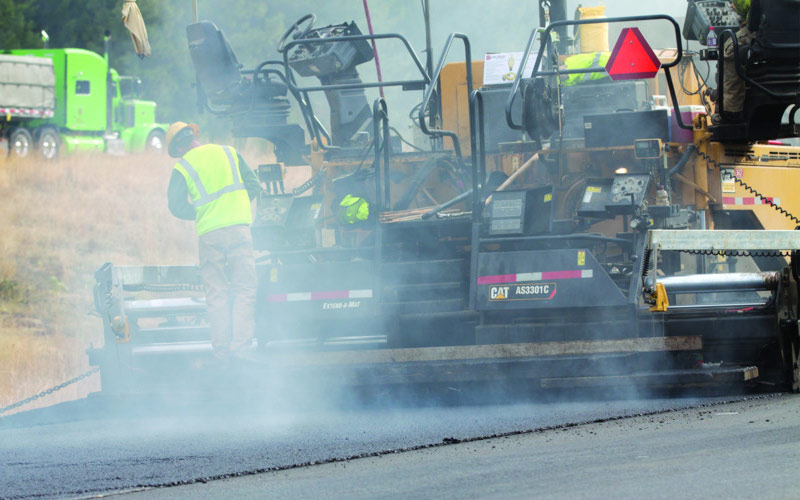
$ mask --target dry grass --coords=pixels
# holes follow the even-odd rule
[[[49,163],[36,161],[16,162],[0,159],[0,226],[3,232],[0,242],[0,407],[59,383],[88,369],[85,348],[102,343],[102,326],[99,319],[90,315],[94,270],[106,261],[121,264],[191,264],[197,261],[196,240],[193,224],[173,218],[167,209],[166,190],[173,161],[165,156],[125,156],[92,155],[70,157]],[[100,387],[97,375],[40,401],[42,405],[79,397]]]

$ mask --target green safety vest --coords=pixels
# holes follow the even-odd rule
[[[351,224],[367,221],[369,216],[369,204],[364,198],[353,196],[348,194],[340,203],[339,214],[339,218],[342,223]]]
[[[239,171],[238,157],[233,148],[210,144],[194,148],[181,158],[174,168],[183,175],[187,183],[188,191],[196,212],[196,227],[199,236],[219,228],[243,224],[249,225],[252,221],[250,200]]]
[[[610,52],[596,52],[592,53],[582,53],[567,57],[565,60],[565,65],[568,70],[590,68],[604,68],[609,60]],[[572,86],[585,82],[587,75],[589,80],[599,80],[604,78],[608,78],[608,74],[604,71],[592,73],[577,73],[566,75],[566,79],[562,84],[565,86]]]

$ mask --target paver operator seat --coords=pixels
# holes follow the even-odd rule
[[[749,45],[738,46],[734,30],[727,30],[721,35],[720,48],[731,37],[737,45],[734,56],[738,74],[745,79],[746,89],[742,123],[734,124],[722,122],[715,132],[719,139],[738,140],[761,140],[780,137],[791,137],[799,135],[794,123],[795,112],[800,103],[800,0],[752,0],[750,11],[747,22],[748,28],[755,36]],[[792,105],[789,125],[781,124],[786,111]],[[720,67],[720,90],[723,86],[722,72]],[[726,64],[720,56],[720,64]],[[721,109],[725,109],[723,99]]]

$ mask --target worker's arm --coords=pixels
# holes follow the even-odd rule
[[[240,174],[251,201],[257,196],[262,189],[262,187],[254,171],[250,168],[241,155],[237,153],[239,164],[239,168]]]
[[[189,201],[189,195],[186,181],[182,174],[176,170],[173,170],[168,189],[168,204],[170,212],[176,217],[185,220],[195,220],[196,216],[194,207]]]

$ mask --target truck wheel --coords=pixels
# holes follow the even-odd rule
[[[29,131],[23,128],[17,128],[12,133],[10,137],[9,152],[13,155],[19,158],[24,158],[28,156],[33,146],[33,139]]]
[[[47,160],[52,160],[58,157],[59,151],[59,138],[57,133],[53,129],[47,128],[42,131],[39,137],[39,151],[42,157]]]
[[[166,150],[165,141],[165,136],[164,132],[159,129],[157,129],[150,132],[148,136],[146,141],[145,146],[146,151],[151,152],[163,152]]]

